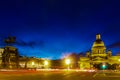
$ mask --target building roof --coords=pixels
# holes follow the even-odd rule
[[[4,47],[10,50],[14,51],[18,48],[16,48],[12,46],[6,46]]]

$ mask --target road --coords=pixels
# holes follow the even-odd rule
[[[120,72],[100,72],[102,71],[96,72],[89,72],[73,71],[1,71],[0,74],[0,80],[120,80]]]

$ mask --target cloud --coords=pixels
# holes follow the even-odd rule
[[[120,41],[113,43],[112,44],[107,46],[109,48],[119,48],[120,46]]]
[[[39,47],[43,47],[44,45],[44,41],[40,40],[41,41],[27,41],[21,40],[19,41],[15,41],[17,42],[13,45],[15,45],[23,47],[32,47],[30,48]]]

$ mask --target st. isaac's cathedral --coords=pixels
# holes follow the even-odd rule
[[[96,39],[93,44],[91,49],[91,53],[90,51],[88,52],[86,52],[86,56],[84,57],[80,57],[80,62],[79,60],[80,68],[81,69],[95,68],[98,69],[119,69],[120,67],[120,56],[112,56],[112,51],[110,50],[107,51],[106,49],[106,45],[105,47],[103,40],[102,42],[100,34],[97,34],[96,37]]]

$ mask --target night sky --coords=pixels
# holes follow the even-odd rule
[[[2,42],[8,35],[11,36],[16,36],[16,44],[12,44],[18,48],[20,54],[26,56],[32,56],[46,58],[56,59],[60,58],[64,55],[73,52],[79,53],[84,52],[90,50],[92,45],[95,40],[95,37],[97,33],[101,33],[101,37],[105,44],[107,48],[107,50],[110,49],[113,51],[113,55],[114,55],[120,52],[120,4],[119,0],[3,0],[0,4],[0,46],[2,47],[6,45]]]

